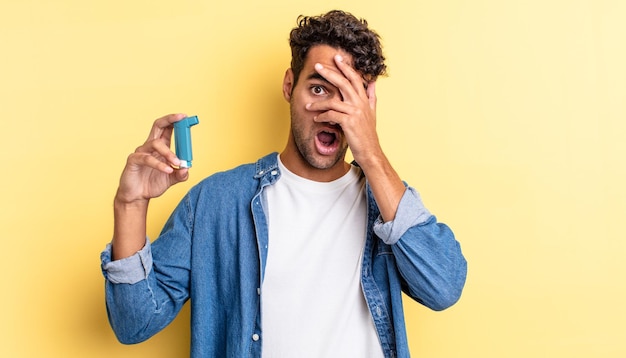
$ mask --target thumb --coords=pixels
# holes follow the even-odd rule
[[[181,182],[188,180],[189,176],[189,169],[187,168],[180,168],[182,169],[174,170],[174,171],[170,176],[172,181],[172,185]]]

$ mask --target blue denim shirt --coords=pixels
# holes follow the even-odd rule
[[[152,244],[148,241],[143,249],[133,256],[111,262],[110,244],[101,256],[109,320],[118,340],[128,344],[144,341],[161,330],[173,320],[185,302],[191,298],[191,357],[261,357],[263,334],[261,327],[261,291],[268,249],[268,228],[263,189],[279,180],[280,174],[277,163],[277,152],[260,159],[256,164],[247,164],[206,178],[188,192],[168,219],[159,238]],[[417,192],[408,186],[393,222],[383,223],[371,191],[367,185],[368,227],[361,272],[362,287],[385,357],[409,357],[402,302],[401,291],[433,310],[443,310],[458,301],[465,282],[467,266],[459,245],[449,228],[435,219],[423,205]]]

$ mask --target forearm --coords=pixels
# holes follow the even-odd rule
[[[409,186],[401,199],[394,221],[382,223],[379,219],[374,225],[374,231],[384,242],[392,247],[398,269],[406,284],[405,288],[408,295],[427,306],[435,310],[441,310],[453,304],[458,300],[463,288],[466,275],[467,265],[459,244],[456,240],[453,233],[447,225],[437,222],[436,218],[425,208],[418,193]]]
[[[382,151],[377,156],[368,156],[367,160],[362,163],[358,162],[363,170],[368,181],[384,222],[388,222],[394,220],[400,202],[406,189],[404,184],[397,173],[391,165]]]
[[[150,272],[147,278],[134,284],[117,284],[107,280],[105,287],[107,310],[109,321],[119,341],[125,344],[132,344],[141,342],[149,338],[163,329],[175,318],[185,301],[181,299],[173,299],[161,289],[156,281],[154,272]]]
[[[116,235],[113,242],[101,253],[102,270],[106,280],[106,300],[110,322],[119,340],[124,343],[135,343],[145,340],[165,327],[176,315],[189,296],[190,240],[179,240],[180,232],[173,229],[186,227],[180,220],[188,217],[187,210],[177,210],[171,216],[179,215],[164,227],[165,234],[156,239],[153,246],[145,235],[145,220],[146,208],[142,206],[122,205],[116,201],[115,210],[115,225]],[[128,257],[121,257],[120,250],[124,254],[129,254]],[[113,255],[114,251],[120,257],[116,260]],[[141,244],[135,241],[141,235]],[[158,265],[153,265],[153,260],[158,260]],[[139,246],[138,250],[133,245]]]
[[[465,282],[467,271],[467,263],[462,253],[459,243],[455,240],[454,235],[448,226],[437,222],[435,217],[431,216],[429,220],[408,230],[398,242],[392,246],[398,268],[406,283],[407,294],[433,310],[442,310],[451,306],[460,298]]]
[[[112,259],[117,260],[125,258],[133,255],[141,249],[145,245],[146,239],[146,223],[147,217],[148,201],[144,201],[129,203],[125,203],[116,199],[114,202],[114,233],[112,243]]]

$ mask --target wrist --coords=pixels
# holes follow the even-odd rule
[[[150,199],[146,199],[140,198],[142,199],[132,198],[124,195],[118,190],[114,198],[114,208],[124,209],[141,208],[147,207]]]
[[[377,151],[371,151],[362,155],[357,154],[353,152],[354,159],[363,170],[366,171],[374,172],[383,170],[390,165],[387,159],[381,149]]]
[[[136,215],[147,216],[149,200],[139,200],[129,201],[121,199],[116,196],[114,199],[113,206],[114,212],[117,216],[125,216],[129,215],[136,216]]]
[[[146,237],[146,224],[148,208],[148,200],[139,200],[130,202],[122,200],[116,197],[114,200],[114,230],[112,244],[112,259],[117,260],[131,256],[141,249],[145,243]]]

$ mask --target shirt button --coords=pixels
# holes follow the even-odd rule
[[[253,341],[255,341],[255,342],[259,340],[260,338],[261,337],[257,334],[253,334],[252,337]]]
[[[274,176],[278,174],[277,170],[273,170],[271,173],[272,176]]]

